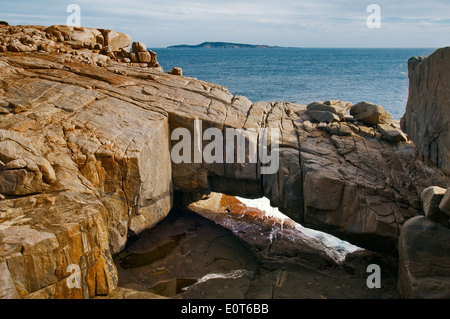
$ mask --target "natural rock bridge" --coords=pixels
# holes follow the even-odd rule
[[[242,96],[234,96],[221,86],[186,77],[165,74],[156,69],[111,60],[95,65],[103,57],[94,50],[83,49],[71,54],[44,52],[0,54],[0,181],[0,280],[3,284],[1,292],[5,297],[89,297],[110,292],[117,284],[117,274],[110,255],[124,249],[128,237],[152,227],[166,216],[173,206],[174,198],[185,204],[211,191],[247,197],[266,197],[285,214],[307,226],[334,234],[366,248],[395,254],[400,228],[406,220],[421,214],[420,193],[430,185],[448,186],[448,178],[436,167],[428,166],[418,158],[415,146],[410,142],[395,143],[385,140],[372,126],[346,121],[326,127],[313,122],[305,105],[282,102],[252,102]],[[202,131],[214,127],[225,133],[226,128],[242,129],[279,128],[281,132],[279,150],[279,169],[275,174],[261,175],[260,164],[181,163],[175,165],[171,160],[171,133],[178,128],[186,128],[194,133],[194,120],[202,120]],[[74,292],[65,285],[68,264],[79,264],[83,274],[82,289]]]

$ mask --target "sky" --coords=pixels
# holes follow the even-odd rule
[[[198,44],[205,41],[215,41],[297,47],[331,47],[386,48],[390,47],[425,48],[436,48],[450,45],[450,0],[339,0],[151,0],[16,0],[12,1],[0,0],[0,19],[12,25],[46,25],[66,24],[71,13],[66,11],[69,4],[77,4],[81,11],[81,26],[111,29],[129,34],[133,41],[144,41],[149,48],[160,48],[178,44]],[[379,9],[379,28],[368,28],[367,19],[373,22],[375,11],[367,11],[370,4],[376,4]]]

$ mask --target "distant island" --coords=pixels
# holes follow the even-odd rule
[[[185,48],[200,49],[221,48],[277,48],[279,47],[265,45],[261,45],[241,44],[237,43],[219,42],[203,42],[203,43],[196,45],[177,45],[166,47],[169,49]]]

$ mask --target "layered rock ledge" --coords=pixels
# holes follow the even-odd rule
[[[131,44],[130,39],[112,31],[56,27],[0,26],[1,45],[0,67],[0,298],[87,298],[111,293],[119,281],[112,255],[123,250],[128,238],[152,227],[165,218],[173,206],[174,198],[185,205],[212,191],[247,197],[265,196],[286,215],[306,226],[331,233],[368,249],[396,255],[398,238],[403,224],[410,219],[423,214],[420,196],[428,186],[450,187],[450,180],[442,169],[421,159],[416,147],[378,107],[355,105],[353,116],[333,113],[331,109],[311,110],[307,105],[282,102],[253,102],[242,96],[235,96],[222,86],[183,76],[178,71],[166,75],[150,56],[150,62],[139,62],[140,58],[148,60],[142,45],[133,45],[135,62],[128,62],[125,48]],[[281,129],[280,168],[274,175],[261,175],[261,164],[172,163],[170,153],[172,145],[171,134],[176,128],[186,128],[193,134],[195,120],[202,120],[202,131],[212,127],[224,132],[227,128],[244,129],[257,135],[260,128],[277,128]],[[67,267],[72,264],[79,265],[82,280],[80,289],[69,289]],[[347,107],[348,103],[336,101],[315,102],[328,107],[338,104]],[[310,111],[321,112],[329,119],[319,122]],[[100,49],[102,36],[112,50]]]

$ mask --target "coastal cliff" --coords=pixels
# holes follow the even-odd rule
[[[411,137],[423,156],[450,174],[450,106],[450,74],[444,71],[450,69],[450,47],[446,47],[438,50],[428,57],[413,57],[408,62],[409,79],[410,79],[409,97],[405,113],[401,121],[403,130]]]
[[[156,54],[138,42],[131,43],[130,37],[114,31],[70,27],[8,26],[0,25],[0,298],[88,298],[110,294],[118,285],[118,272],[112,256],[125,248],[128,238],[152,228],[169,214],[175,202],[186,206],[214,192],[253,198],[265,196],[286,215],[306,226],[331,233],[365,248],[394,256],[398,255],[398,240],[405,223],[424,214],[422,193],[431,186],[449,188],[450,179],[445,170],[449,158],[440,158],[440,167],[421,159],[414,143],[400,130],[400,126],[379,106],[364,102],[354,105],[341,101],[314,102],[307,105],[282,102],[253,102],[242,96],[235,96],[222,86],[183,76],[164,73],[156,60]],[[249,130],[257,136],[260,128],[280,128],[279,169],[275,174],[261,175],[261,162],[244,164],[173,163],[171,159],[172,132],[179,127],[194,132],[198,120],[202,120],[202,130],[216,128],[223,132],[228,128]],[[82,280],[80,289],[69,289],[67,266],[79,265]],[[404,272],[401,278],[411,278]]]

